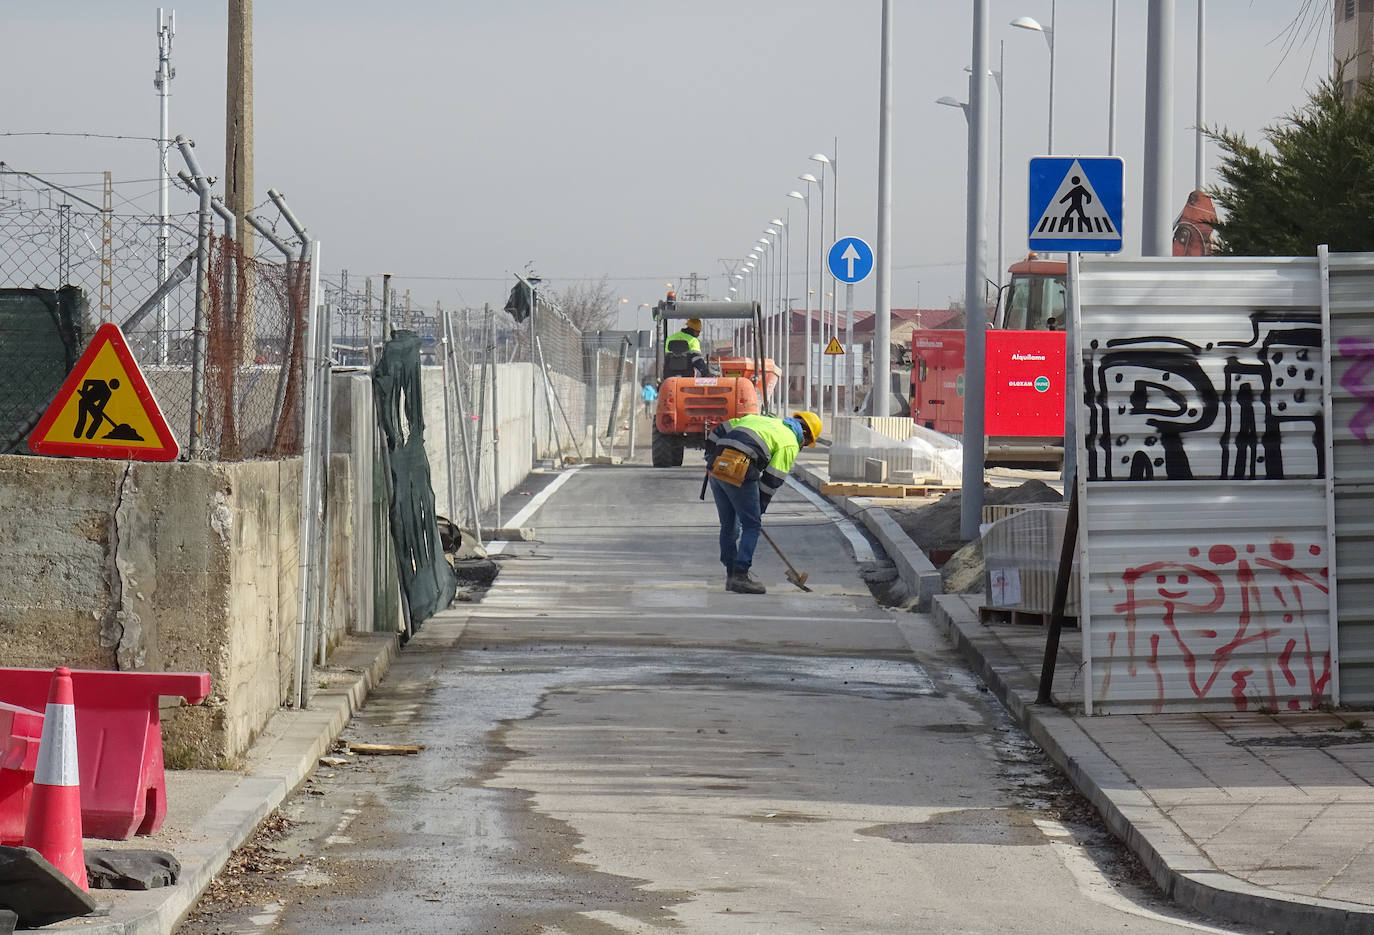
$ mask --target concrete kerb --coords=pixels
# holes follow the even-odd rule
[[[86,935],[169,935],[226,864],[232,852],[250,838],[262,821],[302,784],[388,670],[397,653],[398,639],[388,633],[351,636],[333,655],[331,665],[324,668],[334,685],[314,692],[308,709],[298,711],[281,710],[272,717],[250,754],[244,777],[189,829],[185,845],[175,849],[183,870],[178,885],[141,892],[94,891],[98,904],[115,899],[109,917],[82,917],[49,928],[79,927]]]
[[[896,567],[899,578],[907,594],[916,601],[917,610],[930,611],[932,600],[942,591],[942,579],[939,571],[899,525],[882,507],[868,497],[828,497],[847,515],[861,522],[878,541]],[[828,481],[828,474],[810,465],[798,463],[794,467],[793,473],[806,484],[819,492],[821,486]]]
[[[1035,705],[1032,700],[1037,692],[1023,663],[993,639],[979,639],[975,628],[983,625],[959,612],[967,606],[962,595],[942,595],[935,598],[932,616],[973,670],[1084,797],[1098,810],[1110,830],[1139,858],[1166,896],[1181,906],[1212,916],[1295,935],[1318,931],[1355,935],[1374,935],[1374,909],[1357,904],[1276,893],[1218,871],[1207,856],[1134,783],[1070,715],[1054,707]]]

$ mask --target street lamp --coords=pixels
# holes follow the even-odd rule
[[[824,171],[820,179],[808,172],[798,176],[799,180],[817,185],[819,197],[818,251],[817,283],[814,291],[819,305],[819,326],[823,338],[824,324],[824,290],[823,285],[824,263],[823,255],[824,243]],[[808,378],[808,397],[807,408],[816,411],[823,408],[823,391],[819,389],[820,369],[819,347],[813,350],[810,339],[810,312],[808,299],[808,310],[807,348],[808,360],[815,358],[814,372],[808,363],[808,372],[814,374],[816,384],[814,388]],[[813,404],[812,393],[816,393],[816,399]]]
[[[774,278],[774,272],[776,264],[776,250],[772,249],[774,242],[769,238],[776,235],[776,230],[767,227],[763,233],[770,236],[760,237],[757,242],[761,245],[761,249],[766,251],[765,258],[766,263],[762,285],[765,301],[761,306],[761,317],[763,333],[763,357],[769,357],[773,355],[772,340],[773,323],[770,309],[774,302],[776,284]]]
[[[778,297],[780,318],[778,324],[777,344],[779,348],[780,364],[782,375],[781,401],[784,410],[788,410],[790,406],[789,366],[790,360],[790,333],[791,317],[790,300],[787,295],[790,277],[790,243],[789,239],[790,207],[787,220],[776,218],[771,219],[769,223],[780,231],[782,239],[782,255],[779,267],[779,293]]]
[[[1040,32],[1044,35],[1049,51],[1049,89],[1047,154],[1053,154],[1054,108],[1055,43],[1054,37],[1056,10],[1056,0],[1051,0],[1051,21],[1048,27],[1042,25],[1032,17],[1018,17],[1010,22],[1010,26]]]
[[[809,189],[806,195],[796,191],[787,192],[787,197],[803,200],[806,206],[803,295],[804,315],[805,323],[804,328],[803,365],[804,389],[804,408],[810,408],[811,357],[810,353],[811,331],[811,320],[809,306],[809,275],[811,224]]]
[[[821,153],[816,153],[808,158],[822,165],[822,179],[826,165],[830,168],[832,184],[832,235],[830,241],[833,245],[837,237],[837,192],[838,186],[837,161]],[[838,360],[834,360],[832,364],[831,394],[831,414],[832,422],[838,416],[839,376]],[[831,299],[831,324],[830,337],[838,339],[839,326],[837,304],[837,281],[832,274],[831,290],[829,294]],[[826,249],[822,215],[821,226],[822,242],[819,246],[821,256],[824,257]],[[822,406],[824,401],[824,391],[822,389],[821,402]],[[821,319],[824,324],[824,310],[822,309]],[[821,270],[823,278],[825,267],[824,262]]]

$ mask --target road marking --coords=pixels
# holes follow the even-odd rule
[[[510,528],[517,528],[524,524],[552,495],[555,491],[570,479],[573,474],[586,466],[578,464],[561,473],[545,488],[533,496],[530,502],[513,517],[506,521],[506,526]],[[498,554],[504,551],[508,542],[503,541],[487,544],[486,549],[487,555]]]
[[[870,563],[876,560],[871,547],[866,538],[859,533],[853,522],[844,516],[827,501],[804,484],[789,475],[786,480],[787,484],[799,492],[828,518],[832,521],[849,542],[856,562],[863,563]]]

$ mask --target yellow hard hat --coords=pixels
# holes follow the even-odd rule
[[[793,417],[802,422],[810,439],[805,441],[806,446],[814,446],[822,431],[822,421],[818,415],[809,411],[799,411],[793,413]]]
[[[692,318],[687,320],[684,326],[685,328],[694,330],[698,332],[702,331],[702,321],[698,318]]]

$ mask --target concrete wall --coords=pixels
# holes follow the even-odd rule
[[[13,585],[0,593],[0,665],[211,672],[213,693],[207,705],[181,709],[166,720],[165,742],[173,761],[209,766],[231,761],[247,749],[272,713],[288,698],[292,685],[298,611],[299,459],[280,461],[152,464],[101,460],[0,456],[0,502],[7,518],[0,526],[0,570]],[[330,488],[332,606],[328,615],[330,644],[363,620],[351,572],[350,472],[347,458],[335,457]]]
[[[469,525],[467,474],[458,425],[467,424],[477,480],[479,505],[484,517],[490,519],[497,499],[497,485],[503,495],[518,486],[535,465],[531,434],[535,434],[539,459],[549,459],[560,453],[571,458],[579,448],[584,457],[590,455],[589,425],[584,411],[588,392],[581,382],[557,373],[552,374],[554,402],[551,431],[549,397],[541,380],[536,395],[531,366],[525,362],[497,365],[494,394],[489,373],[482,395],[486,406],[475,391],[468,400],[468,418],[454,418],[452,459],[457,506],[450,505],[448,494],[448,460],[445,450],[442,368],[426,366],[422,372],[426,447],[429,457],[437,512],[464,525]],[[485,414],[486,427],[473,417]],[[480,468],[477,464],[478,433],[480,437]],[[609,387],[603,386],[603,396],[609,401]]]

